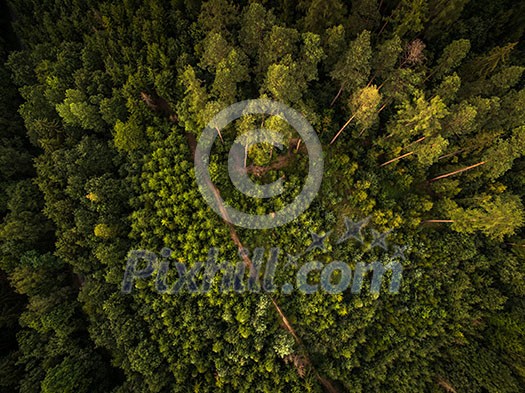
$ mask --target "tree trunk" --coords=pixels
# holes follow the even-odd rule
[[[351,116],[349,120],[345,123],[334,137],[330,143],[331,145],[336,140],[341,133],[348,125],[353,119],[355,116],[355,114]]]
[[[463,172],[467,171],[474,168],[484,164],[487,162],[483,161],[476,164],[463,168],[460,169],[446,174],[441,175],[429,180],[431,182],[444,178]]]
[[[380,167],[382,167],[390,164],[391,163],[408,156],[412,155],[415,152],[411,151],[388,161],[380,165]]]
[[[341,94],[344,88],[344,85],[346,84],[343,83],[340,88],[337,94],[332,101],[330,105],[331,108],[335,103]]]

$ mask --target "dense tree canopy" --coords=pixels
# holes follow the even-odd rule
[[[525,1],[357,0],[176,0],[172,1],[12,0],[0,4],[0,187],[0,392],[37,392],[441,392],[512,393],[525,391],[525,234]],[[228,105],[255,97],[276,100],[300,112],[313,127],[323,147],[324,169],[322,187],[310,207],[293,221],[273,229],[255,230],[231,225],[207,205],[197,186],[194,165],[195,143],[210,120]],[[210,159],[210,176],[225,204],[246,212],[268,214],[289,205],[304,185],[310,163],[301,136],[278,116],[246,115],[220,131]],[[374,293],[367,278],[360,293],[303,293],[285,290],[305,262],[321,268],[335,261],[346,261],[356,275],[373,261],[404,265],[400,291]],[[272,129],[288,142],[279,148],[263,142],[245,149],[244,169],[258,185],[284,180],[284,193],[271,198],[250,198],[232,187],[228,173],[228,151],[236,139],[254,129]],[[250,292],[239,293],[235,275],[269,266],[273,256],[279,259],[274,278],[249,281]],[[132,250],[147,250],[156,255],[133,266],[143,276],[131,282],[128,293],[120,291]],[[206,293],[170,293],[167,289],[186,271],[204,282]],[[203,267],[215,251],[224,263],[224,279],[212,281]],[[328,278],[312,270],[307,281],[311,286]],[[193,288],[186,275],[185,288]]]

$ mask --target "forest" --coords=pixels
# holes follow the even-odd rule
[[[9,0],[0,4],[0,393],[326,392],[333,393],[525,393],[525,0]],[[307,142],[280,114],[248,113],[217,131],[208,164],[213,197],[222,199],[218,213],[203,196],[195,164],[202,132],[220,111],[244,100],[273,100],[299,113],[311,126],[321,146],[322,181],[310,204],[291,221],[262,229],[232,223],[224,212],[224,206],[255,215],[269,215],[285,209],[306,185],[312,159]],[[279,149],[265,141],[245,148],[243,172],[257,186],[282,181],[282,193],[267,199],[243,194],[232,183],[228,157],[232,143],[256,129],[270,129],[286,143]],[[225,277],[214,280],[203,267],[216,257]],[[370,267],[384,270],[384,283],[376,282]],[[387,271],[398,262],[402,272]],[[344,283],[349,290],[336,291]]]

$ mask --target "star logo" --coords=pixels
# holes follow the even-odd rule
[[[325,251],[326,249],[325,241],[329,236],[331,232],[332,231],[328,231],[325,235],[321,236],[313,232],[311,232],[312,242],[309,247],[305,250],[305,254],[315,249],[320,249],[321,251]]]
[[[298,260],[300,259],[301,255],[295,255],[287,254],[287,261],[285,266],[287,267],[290,266],[294,268],[296,268],[298,265]]]
[[[395,245],[394,248],[394,253],[392,257],[393,259],[395,258],[399,258],[405,261],[407,259],[404,253],[407,249],[408,248],[405,244],[405,246],[399,246]]]
[[[386,241],[386,237],[390,234],[391,230],[389,230],[383,233],[380,233],[375,230],[372,229],[371,234],[372,232],[373,239],[370,245],[370,248],[376,247],[380,247],[384,249],[384,250],[388,250],[387,242]]]
[[[361,243],[363,243],[363,239],[361,231],[368,223],[370,220],[370,216],[364,219],[357,222],[354,222],[346,217],[344,217],[344,221],[346,229],[342,237],[338,240],[337,244],[341,244],[351,238],[355,239]]]

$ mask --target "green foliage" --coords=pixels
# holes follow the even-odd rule
[[[355,40],[351,42],[348,48],[336,65],[331,73],[331,76],[342,85],[352,92],[359,87],[363,87],[367,81],[370,73],[370,63],[372,55],[370,44],[370,32],[365,30],[359,34],[359,35]]]
[[[103,124],[97,107],[86,101],[82,93],[78,90],[69,89],[65,91],[66,97],[63,103],[56,106],[57,111],[67,125],[79,126],[86,129],[91,129],[97,131],[101,131],[103,127]]]
[[[115,135],[114,138],[114,142],[117,149],[125,151],[130,152],[139,148],[144,145],[145,141],[144,133],[142,129],[141,125],[132,119],[131,119],[124,123],[118,119],[116,122],[114,128]]]
[[[472,233],[478,230],[491,238],[502,240],[505,235],[511,235],[515,233],[516,229],[522,226],[525,218],[524,213],[524,208],[518,196],[507,194],[494,196],[482,195],[474,199],[476,207],[464,209],[460,208],[456,208],[451,211],[451,219],[454,220],[453,228],[459,232]]]
[[[303,0],[298,2],[298,8],[304,10],[306,14],[302,22],[304,25],[304,30],[316,33],[320,33],[330,27],[337,25],[343,21],[343,18],[346,13],[345,3],[340,0]]]
[[[12,1],[10,12],[1,5],[0,52],[0,188],[0,390],[27,392],[442,392],[522,392],[525,386],[524,307],[525,90],[523,86],[523,5],[508,0],[470,1],[283,0],[275,1],[183,0],[167,1],[81,2]],[[312,125],[322,144],[325,168],[320,192],[306,211],[285,226],[259,231],[230,226],[207,206],[196,186],[192,152],[204,127],[214,115],[234,102],[261,97],[282,101],[302,114]],[[216,140],[210,160],[210,175],[226,204],[247,212],[270,213],[289,204],[303,187],[309,164],[305,142],[279,115],[248,115],[228,125]],[[190,270],[207,259],[210,246],[216,248],[225,270],[240,260],[239,243],[264,267],[272,246],[281,250],[272,293],[239,294],[217,279],[206,294],[159,294],[155,277],[135,280],[131,294],[119,292],[129,250],[174,250],[164,282],[171,286],[179,277],[174,261]],[[282,284],[296,282],[297,268],[289,257],[302,254],[297,263],[344,261],[353,269],[373,261],[394,262],[394,245],[406,246],[402,284],[398,294],[370,294],[367,280],[360,294],[284,294]],[[249,198],[232,187],[226,168],[230,146],[237,137],[259,127],[278,131],[286,143],[281,150],[262,143],[247,148],[246,162],[251,180],[264,185],[282,178],[285,192],[272,199]],[[354,239],[338,243],[345,230],[345,216],[357,221],[369,217],[361,243]],[[327,235],[327,251],[315,249],[303,255],[311,243],[310,232]],[[375,229],[388,235],[388,251],[374,245]],[[320,280],[319,272],[311,272],[312,284]]]
[[[451,42],[444,50],[443,53],[437,62],[436,69],[436,77],[440,77],[448,73],[460,64],[470,50],[470,42],[465,39],[462,39]]]
[[[401,0],[398,4],[396,9],[393,12],[390,18],[395,25],[395,33],[401,37],[410,32],[417,33],[421,31],[424,27],[429,18],[428,13],[428,5],[426,0]]]
[[[369,87],[365,87],[357,91],[352,97],[349,103],[350,109],[361,132],[371,127],[378,117],[378,108],[381,100],[381,96],[376,86],[371,86]]]

